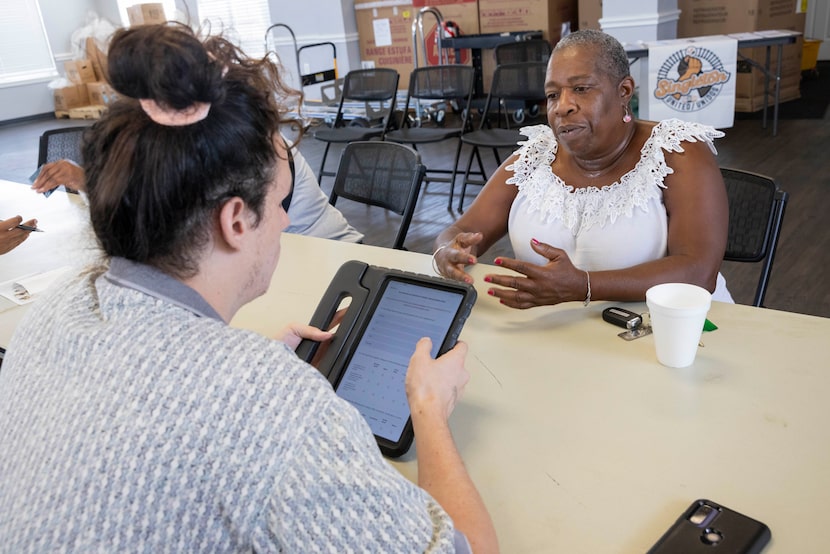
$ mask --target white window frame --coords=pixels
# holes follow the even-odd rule
[[[58,76],[55,62],[44,24],[38,0],[14,0],[16,5],[13,10],[10,5],[0,11],[0,87],[17,86],[48,81]]]

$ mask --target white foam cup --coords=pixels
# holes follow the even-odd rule
[[[679,368],[690,366],[694,361],[706,317],[711,304],[711,293],[699,286],[683,283],[666,283],[651,287],[646,292],[646,303],[649,311],[658,361],[665,366]]]

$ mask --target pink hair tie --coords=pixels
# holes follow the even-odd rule
[[[142,108],[151,120],[161,125],[168,126],[186,126],[201,121],[206,118],[209,112],[211,105],[210,103],[197,102],[181,110],[177,110],[170,108],[164,108],[154,100],[150,99],[138,99]]]

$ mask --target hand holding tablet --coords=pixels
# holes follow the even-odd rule
[[[350,297],[351,301],[335,334],[319,362],[318,369],[329,379],[338,395],[352,403],[366,419],[384,455],[395,457],[404,454],[410,447],[413,437],[410,407],[406,392],[407,369],[412,358],[415,364],[422,360],[423,352],[416,353],[416,345],[424,336],[431,339],[430,358],[436,358],[448,351],[455,345],[464,323],[476,299],[475,289],[467,284],[434,277],[372,266],[355,260],[343,265],[335,276],[312,318],[310,325],[326,330],[344,298]],[[309,362],[313,358],[319,343],[304,340],[297,348],[297,355]],[[454,355],[464,355],[465,347]],[[447,415],[453,410],[450,404]]]

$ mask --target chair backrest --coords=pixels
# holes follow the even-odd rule
[[[344,79],[338,108],[338,112],[334,126],[339,126],[343,121],[346,102],[351,101],[366,102],[367,117],[380,118],[385,130],[394,112],[399,78],[399,74],[395,69],[387,68],[375,68],[373,69],[362,69],[350,71]],[[376,109],[368,103],[372,102],[378,103]]]
[[[729,222],[726,251],[723,260],[752,263],[763,262],[758,284],[753,302],[753,306],[762,306],[768,284],[788,197],[788,193],[780,189],[773,178],[746,171],[728,168],[720,168],[725,183],[729,204]]]
[[[408,115],[410,108],[416,109],[415,104],[421,100],[430,100],[453,104],[462,111],[462,120],[459,127],[464,131],[469,130],[468,123],[472,110],[466,108],[471,106],[472,102],[476,70],[471,66],[456,64],[429,66],[414,69],[410,75],[410,81],[405,105],[401,115],[400,125],[401,129],[409,124]],[[444,126],[444,117],[437,117],[436,121],[440,126]]]
[[[496,67],[491,86],[483,111],[486,115],[492,110],[500,110],[502,100],[520,100],[528,102],[540,102],[545,100],[545,94],[546,62],[536,62],[505,63]],[[480,128],[484,128],[487,123],[487,118],[482,116]]]
[[[426,169],[420,161],[420,155],[413,149],[402,144],[379,141],[357,141],[347,144],[343,151],[330,198],[330,202],[333,206],[339,197],[391,210],[402,216],[400,225],[393,247],[397,249],[403,249],[403,244],[410,224]]]
[[[475,77],[475,69],[470,66],[454,64],[450,65],[428,66],[414,69],[411,74],[408,94],[410,98],[438,100],[465,100],[471,96]]]
[[[89,128],[86,126],[60,128],[46,131],[41,135],[39,140],[38,167],[46,163],[57,161],[61,159],[67,159],[79,164],[82,163],[81,150],[82,139],[83,133]]]
[[[512,63],[537,61],[547,63],[550,57],[552,50],[551,44],[547,40],[541,39],[532,39],[532,40],[504,43],[497,45],[494,50],[495,61],[497,65]]]

